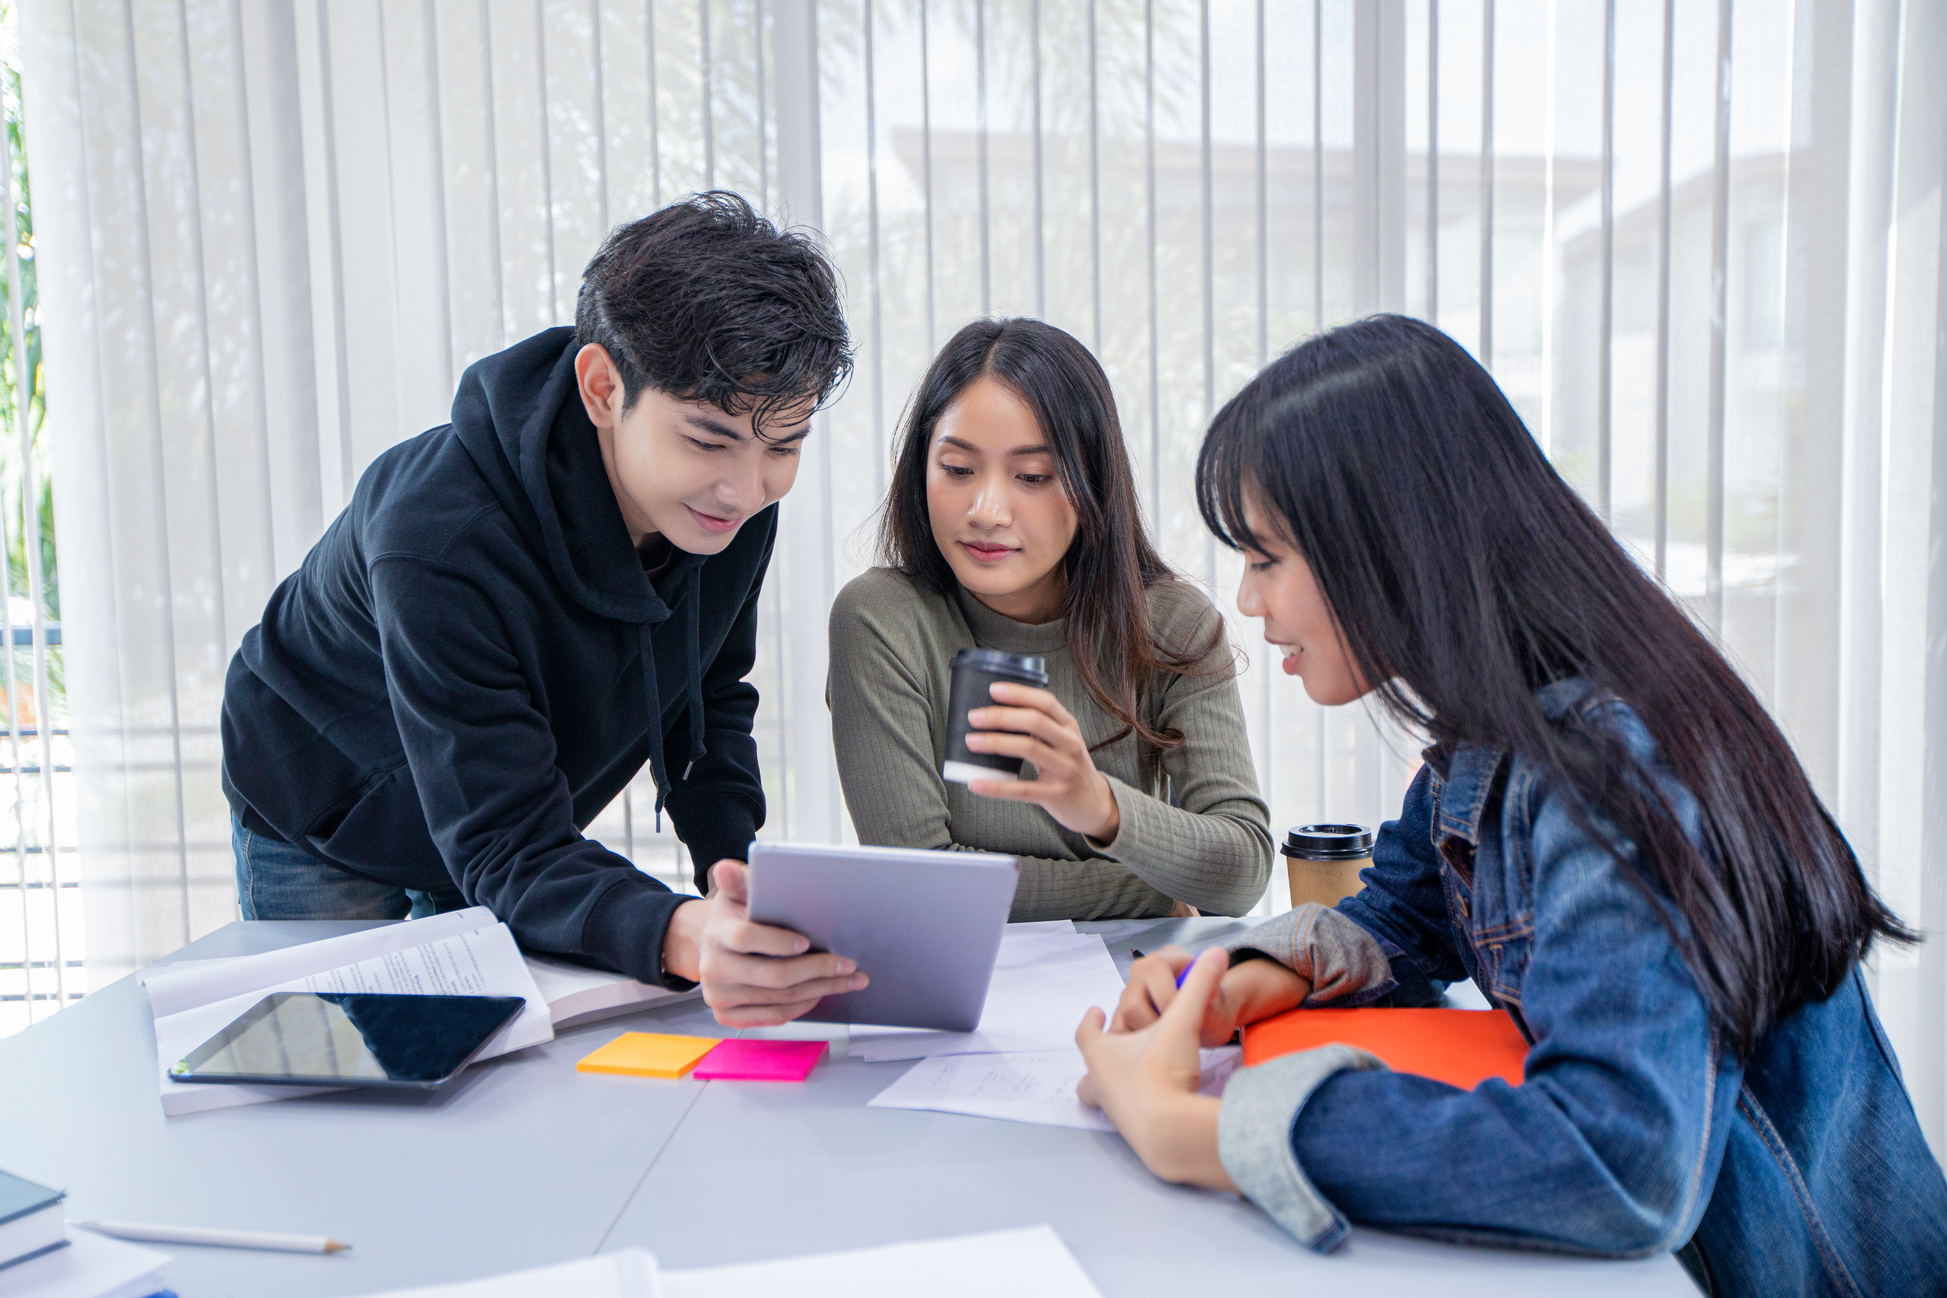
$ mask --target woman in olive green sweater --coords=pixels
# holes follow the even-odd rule
[[[881,562],[842,590],[831,611],[828,698],[845,801],[864,844],[1006,852],[1022,859],[1013,919],[1092,919],[1192,913],[1245,914],[1262,895],[1272,858],[1266,804],[1259,798],[1225,626],[1209,599],[1166,567],[1146,538],[1109,383],[1093,356],[1072,336],[1035,320],[978,321],[961,330],[934,360],[908,413],[880,532]],[[951,659],[958,649],[975,646],[1044,657],[1050,686],[994,685],[994,705],[973,710],[970,749],[1027,759],[1033,778],[950,783],[943,780]]]

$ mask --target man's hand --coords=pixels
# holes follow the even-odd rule
[[[777,1026],[809,1012],[823,996],[864,989],[869,980],[849,959],[830,953],[808,954],[809,940],[792,930],[750,922],[747,910],[747,867],[742,861],[721,860],[711,869],[711,897],[682,904],[671,917],[664,941],[664,967],[668,972],[701,983],[704,1000],[721,1024],[732,1027]]]
[[[1218,1142],[1219,1100],[1196,1093],[1200,1080],[1198,1025],[1227,965],[1226,951],[1214,949],[1203,952],[1170,1009],[1140,1032],[1103,1032],[1102,1010],[1089,1008],[1075,1035],[1089,1070],[1077,1088],[1079,1100],[1104,1110],[1146,1166],[1162,1179],[1232,1191],[1237,1190],[1221,1161]]]
[[[1206,1049],[1226,1044],[1239,1027],[1297,1007],[1311,992],[1310,980],[1269,959],[1255,959],[1227,969],[1209,1002],[1200,1026],[1200,1042]],[[1113,1032],[1133,1032],[1156,1022],[1180,995],[1175,979],[1193,960],[1188,952],[1172,945],[1135,961],[1110,1025]]]

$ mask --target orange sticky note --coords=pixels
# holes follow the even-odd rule
[[[689,1073],[701,1059],[719,1044],[719,1039],[628,1031],[578,1061],[576,1071],[663,1078],[679,1078]]]
[[[1376,1008],[1342,1009],[1296,1009],[1249,1026],[1244,1031],[1243,1065],[1250,1066],[1297,1051],[1335,1043],[1353,1046],[1374,1054],[1395,1071],[1421,1075],[1469,1090],[1488,1077],[1499,1077],[1516,1086],[1524,1080],[1527,1043],[1508,1014],[1499,1010]]]

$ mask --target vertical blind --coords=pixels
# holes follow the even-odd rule
[[[28,136],[36,183],[90,976],[146,960],[235,916],[215,723],[227,656],[379,451],[443,420],[457,376],[471,361],[571,314],[579,269],[607,227],[695,189],[726,186],[824,234],[842,268],[860,360],[852,386],[818,421],[765,594],[757,682],[770,837],[847,838],[824,704],[825,612],[836,589],[871,560],[872,524],[908,394],[934,349],[970,318],[1024,313],[1053,321],[1093,347],[1113,379],[1149,522],[1168,557],[1231,610],[1239,564],[1202,530],[1190,473],[1209,416],[1265,361],[1320,328],[1383,309],[1432,319],[1487,363],[1556,465],[1732,656],[1777,715],[1888,901],[1935,940],[1874,962],[1876,993],[1936,1149],[1947,1111],[1947,565],[1931,558],[1944,536],[1942,179],[1947,150],[1947,10],[1916,0],[665,0],[43,1],[24,11]],[[1277,824],[1388,816],[1417,762],[1416,742],[1358,708],[1319,710],[1239,624],[1251,748]],[[651,831],[635,789],[590,830],[672,881],[687,878],[679,846]]]

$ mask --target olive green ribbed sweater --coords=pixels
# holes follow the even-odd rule
[[[1030,626],[996,614],[960,588],[942,597],[892,569],[873,568],[847,584],[831,610],[827,695],[845,800],[862,844],[995,851],[1019,856],[1023,870],[1011,913],[1015,921],[1163,916],[1178,899],[1208,914],[1241,915],[1257,902],[1268,880],[1271,854],[1267,807],[1259,795],[1228,643],[1219,645],[1202,674],[1168,674],[1140,700],[1145,717],[1154,727],[1182,732],[1185,744],[1161,755],[1131,734],[1092,755],[1116,796],[1121,822],[1117,839],[1104,846],[1062,827],[1039,806],[980,797],[942,779],[952,656],[962,647],[976,646],[1045,657],[1052,690],[1093,745],[1121,728],[1079,682],[1062,621]],[[1219,615],[1206,597],[1186,582],[1165,582],[1148,592],[1152,625],[1164,644],[1193,645]]]

